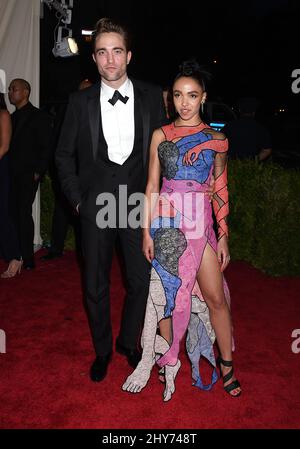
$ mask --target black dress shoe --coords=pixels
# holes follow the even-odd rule
[[[136,368],[136,367],[141,359],[142,354],[136,349],[129,349],[120,344],[117,339],[116,344],[116,351],[121,354],[126,356],[128,362],[131,367]]]
[[[102,381],[105,377],[107,373],[108,364],[109,364],[111,357],[111,353],[106,356],[97,356],[91,367],[90,372],[90,377],[93,382],[98,382]]]
[[[41,260],[45,260],[46,261],[51,260],[53,259],[62,257],[63,254],[61,253],[49,251],[48,254],[45,255],[41,257]]]

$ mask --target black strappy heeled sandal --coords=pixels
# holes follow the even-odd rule
[[[220,369],[221,376],[223,380],[223,384],[227,382],[233,377],[233,373],[234,371],[232,365],[233,367],[233,362],[224,360],[219,356],[217,359],[217,364],[219,365]],[[235,380],[228,384],[228,385],[224,386],[224,390],[232,397],[237,397],[241,395],[241,391],[240,391],[236,394],[231,394],[231,391],[235,389],[240,388],[241,386],[238,380]],[[222,376],[221,364],[226,367],[232,367],[232,368],[226,375]]]

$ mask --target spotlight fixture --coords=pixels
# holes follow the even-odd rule
[[[57,38],[55,42],[54,47],[52,51],[54,56],[57,57],[67,57],[74,56],[78,55],[78,47],[76,42],[72,37],[72,30],[66,27],[60,26],[59,28],[58,26],[58,31]],[[62,34],[63,34],[63,30],[66,31],[67,35],[63,37]]]
[[[72,16],[73,0],[40,0],[48,6],[51,11],[52,7],[56,11],[56,15],[58,22],[55,28],[54,33],[54,47],[52,52],[55,57],[67,57],[74,56],[78,55],[78,47],[76,41],[72,37],[72,30],[67,26],[71,24]],[[60,25],[62,21],[64,25]],[[57,36],[55,35],[57,30]]]

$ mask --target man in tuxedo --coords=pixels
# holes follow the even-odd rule
[[[102,80],[87,89],[71,94],[56,154],[56,160],[63,191],[80,216],[82,231],[82,248],[85,265],[85,294],[93,341],[97,357],[91,367],[90,374],[91,380],[98,382],[105,378],[112,351],[112,334],[109,291],[110,272],[115,242],[118,236],[121,246],[125,263],[127,290],[123,311],[121,325],[116,343],[116,350],[127,357],[129,363],[133,368],[138,364],[140,357],[138,342],[143,321],[148,292],[150,268],[142,253],[142,229],[131,227],[128,223],[124,227],[124,217],[121,212],[109,227],[99,227],[96,223],[96,216],[99,210],[96,204],[96,198],[105,192],[113,196],[116,202],[116,210],[124,208],[124,201],[119,193],[121,186],[127,190],[127,199],[131,193],[144,192],[146,186],[148,165],[148,151],[153,130],[166,122],[161,88],[144,82],[127,78],[127,67],[131,58],[130,44],[128,31],[121,25],[107,18],[98,21],[94,35],[94,48],[93,57]]]
[[[44,173],[46,172],[52,149],[52,134],[50,117],[43,111],[33,106],[29,100],[31,89],[30,83],[23,79],[15,79],[10,82],[8,92],[9,100],[16,108],[15,112],[11,115],[12,121],[12,135],[9,152],[12,184],[11,193],[11,206],[17,229],[24,269],[34,269],[34,252],[33,248],[34,230],[34,224],[32,216],[32,207],[39,182]]]

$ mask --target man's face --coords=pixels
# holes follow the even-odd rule
[[[112,87],[118,87],[123,83],[127,76],[127,64],[129,64],[131,57],[131,51],[127,52],[124,39],[119,33],[111,32],[102,34],[96,39],[93,57],[99,72],[103,80]]]
[[[16,106],[17,106],[23,102],[26,101],[28,95],[28,91],[24,88],[23,84],[17,81],[13,80],[10,84],[9,88],[8,89],[8,95],[10,103]]]

